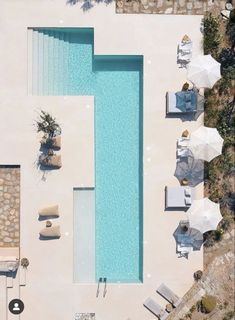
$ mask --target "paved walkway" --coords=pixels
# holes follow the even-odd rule
[[[19,222],[20,200],[20,168],[8,168],[0,167],[0,221],[0,247],[19,247]]]
[[[116,13],[143,13],[152,14],[150,13],[157,14],[174,14],[195,15],[203,15],[206,11],[223,10],[225,7],[226,0],[164,0],[116,0]]]

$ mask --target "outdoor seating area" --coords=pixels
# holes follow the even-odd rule
[[[181,220],[177,228],[174,233],[174,237],[176,241],[176,254],[177,252],[179,258],[183,257],[187,259],[188,259],[189,253],[196,250],[200,250],[203,243],[203,234],[198,230],[190,227],[189,222],[189,220]]]
[[[59,206],[57,205],[52,205],[54,206],[50,206],[40,209],[38,213],[39,215],[39,221],[42,221],[47,220],[46,222],[46,226],[39,232],[40,238],[41,239],[57,239],[61,237],[60,228],[60,226],[58,225],[54,226],[52,221],[46,219],[54,219],[59,218],[60,214],[59,213]]]
[[[182,299],[175,294],[170,288],[163,283],[157,288],[156,292],[166,300],[169,304],[168,303],[164,309],[161,305],[160,305],[153,299],[149,297],[144,301],[143,305],[151,312],[160,320],[163,320],[168,318],[171,311],[175,308],[181,303]]]

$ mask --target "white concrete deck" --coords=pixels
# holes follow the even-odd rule
[[[166,302],[154,291],[163,281],[181,297],[193,284],[193,272],[202,268],[203,258],[202,252],[193,252],[188,259],[179,259],[175,252],[175,241],[172,235],[180,219],[185,218],[185,212],[164,212],[164,185],[179,185],[174,175],[176,161],[175,154],[176,140],[184,129],[192,131],[203,122],[202,116],[195,122],[182,122],[179,118],[165,118],[165,91],[179,90],[186,79],[186,70],[177,68],[176,59],[177,44],[186,32],[193,41],[193,55],[201,53],[202,36],[200,32],[201,16],[128,15],[115,15],[115,6],[98,5],[89,12],[83,13],[78,6],[67,6],[65,0],[0,0],[0,72],[0,164],[21,164],[21,257],[26,256],[30,261],[27,276],[27,285],[20,288],[20,296],[26,305],[20,320],[74,319],[75,312],[96,312],[96,320],[147,320],[154,319],[153,315],[142,306],[143,302],[149,295],[164,306]],[[143,284],[108,285],[108,291],[105,298],[96,298],[96,285],[73,284],[73,187],[94,187],[94,139],[93,97],[44,97],[28,96],[27,69],[27,27],[42,27],[51,26],[95,27],[95,54],[144,54],[144,60],[144,280]],[[35,164],[39,147],[39,140],[33,123],[40,109],[44,109],[52,113],[58,120],[62,128],[62,168],[47,175],[46,180],[42,180],[42,175],[37,169]],[[59,204],[61,217],[55,222],[61,225],[62,238],[54,241],[40,241],[37,234],[44,224],[38,221],[37,209],[50,204]],[[198,197],[203,196],[202,185],[198,190]]]

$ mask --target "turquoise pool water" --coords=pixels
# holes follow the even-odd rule
[[[143,105],[142,99],[143,85],[143,61],[142,56],[93,56],[94,35],[93,29],[62,29],[33,29],[33,94],[42,95],[93,95],[95,100],[95,183],[96,241],[95,245],[96,255],[96,278],[106,277],[109,282],[141,282],[143,271],[143,207],[142,203],[143,195],[142,145]]]

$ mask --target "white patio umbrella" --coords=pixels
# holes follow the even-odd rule
[[[192,133],[189,141],[188,144],[189,149],[191,150],[195,158],[198,159],[204,160],[209,162],[210,161],[222,153],[223,142],[224,140],[223,139],[218,132],[216,128],[211,128],[203,126],[200,126],[197,130]]]
[[[220,212],[220,209],[219,204],[213,202],[207,198],[205,198],[198,200],[194,200],[191,206],[187,212],[188,216],[189,222],[190,227],[198,230],[202,233],[204,233],[211,230],[216,230],[218,223],[222,220],[222,216]]]
[[[212,88],[215,83],[221,78],[220,67],[220,63],[219,63],[210,55],[201,55],[191,60],[191,61],[188,65],[188,79],[198,88]]]

